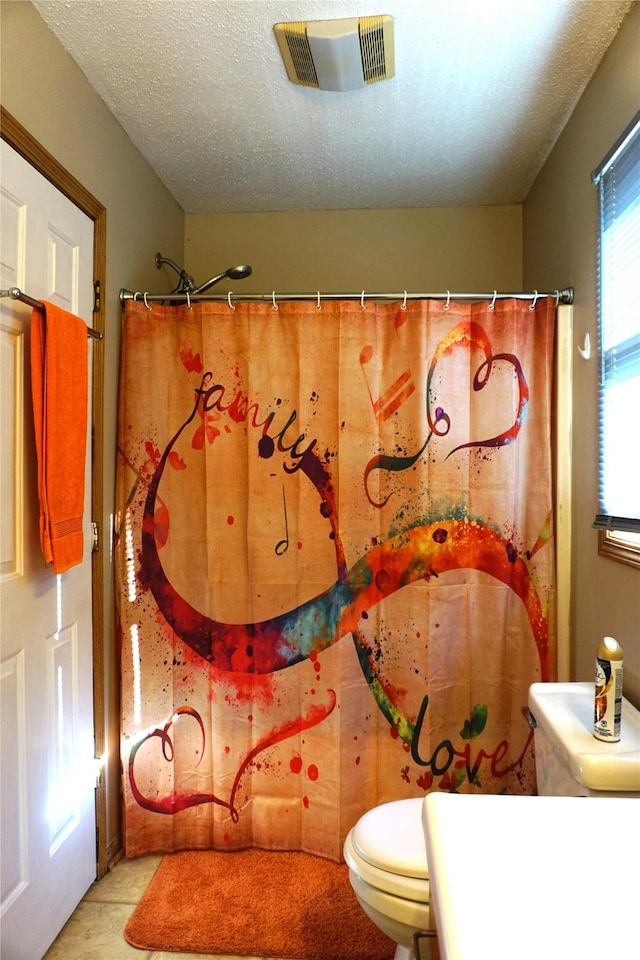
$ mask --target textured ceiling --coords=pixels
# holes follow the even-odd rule
[[[224,212],[496,204],[522,201],[632,3],[605,0],[324,0],[34,0],[34,5],[185,212]],[[272,29],[274,22],[361,16],[384,13],[394,16],[396,77],[356,91],[336,93],[292,85],[288,80]]]

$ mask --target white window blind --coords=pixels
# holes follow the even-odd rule
[[[640,533],[640,114],[638,114],[592,176],[599,189],[600,230],[598,264],[598,322],[600,371],[599,392],[599,511],[593,526],[605,529]]]

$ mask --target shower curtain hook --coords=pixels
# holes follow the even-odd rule
[[[189,291],[187,289],[185,292],[187,303],[188,309],[190,310],[192,309]]]
[[[533,298],[532,302],[529,307],[530,310],[534,310],[538,299],[539,295],[537,290],[534,290],[533,294]]]
[[[559,305],[560,299],[560,294],[559,290],[555,290],[555,308],[557,309]]]
[[[148,292],[145,292],[143,296],[144,304],[147,310],[150,311],[152,309],[148,302]]]
[[[318,289],[317,296],[317,310],[321,310],[321,299],[320,292]]]
[[[444,308],[446,310],[448,310],[450,305],[450,292],[451,291],[447,290],[447,297],[446,302]]]
[[[401,310],[406,310],[407,306],[407,292],[405,289],[404,292],[403,302],[401,306]]]
[[[360,303],[361,309],[363,310],[365,309],[365,305],[364,301],[365,297],[365,290],[363,289],[361,294]]]
[[[494,290],[492,301],[490,305],[489,309],[494,310],[497,296],[497,290]]]
[[[278,304],[277,306],[275,291],[273,291],[272,294],[272,299],[273,309],[277,311],[278,309]]]
[[[236,309],[234,305],[232,303],[231,296],[232,298],[232,293],[230,290],[228,293],[228,305],[231,310],[235,310]]]

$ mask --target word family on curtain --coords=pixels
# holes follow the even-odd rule
[[[355,301],[258,303],[204,303],[175,307],[126,302],[122,352],[116,528],[117,599],[121,647],[123,784],[126,855],[200,848],[298,849],[340,861],[345,834],[367,809],[384,802],[439,791],[530,794],[536,790],[532,735],[524,715],[530,683],[555,677],[553,504],[550,436],[555,309],[548,298],[532,304],[508,299],[491,305],[412,300],[405,305]]]

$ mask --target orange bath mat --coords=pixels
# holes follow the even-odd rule
[[[146,950],[201,953],[219,955],[284,958],[299,960],[392,960],[396,947],[362,911],[350,886],[347,867],[319,857],[297,852],[269,852],[250,849],[235,852],[191,851],[165,856],[125,929],[125,937],[133,946]]]

